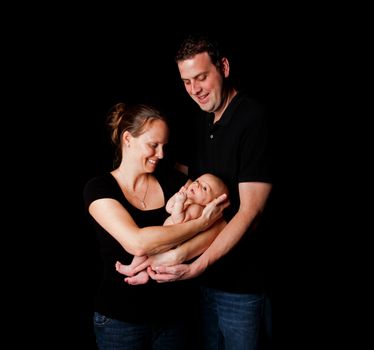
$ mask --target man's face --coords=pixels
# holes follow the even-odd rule
[[[212,113],[217,111],[221,107],[222,103],[223,80],[225,74],[225,65],[223,65],[223,73],[213,64],[207,52],[200,53],[191,58],[178,62],[178,67],[181,78],[188,93],[191,97],[200,107],[204,111]]]

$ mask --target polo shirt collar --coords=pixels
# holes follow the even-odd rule
[[[234,110],[235,110],[240,101],[242,93],[239,90],[236,95],[234,97],[230,102],[219,121],[214,125],[224,126],[228,125],[232,118]],[[209,113],[209,122],[211,126],[213,123],[214,117],[214,113]]]

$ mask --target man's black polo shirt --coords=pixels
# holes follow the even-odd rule
[[[194,129],[196,139],[190,155],[189,168],[189,176],[193,179],[207,172],[217,175],[226,182],[229,188],[230,206],[225,214],[226,219],[230,220],[239,208],[239,200],[238,183],[243,182],[264,182],[271,183],[271,158],[269,134],[267,118],[264,107],[242,93],[238,93],[232,100],[219,121],[213,124],[213,114],[204,113],[196,119],[197,124]],[[203,280],[210,286],[229,291],[246,292],[262,291],[263,280],[262,271],[262,250],[258,232],[250,229],[231,252],[211,266],[203,275]]]

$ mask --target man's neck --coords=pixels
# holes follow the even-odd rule
[[[214,111],[214,119],[213,123],[216,123],[222,116],[224,112],[230,103],[237,93],[237,90],[234,88],[229,88],[228,90],[223,93],[223,96],[221,106],[215,113]]]

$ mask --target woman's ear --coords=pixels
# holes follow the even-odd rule
[[[122,139],[123,143],[126,147],[130,147],[130,141],[132,137],[131,133],[129,131],[125,131],[122,136]]]

